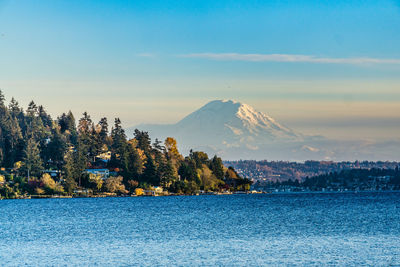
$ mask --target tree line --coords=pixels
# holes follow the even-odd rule
[[[400,171],[398,166],[393,169],[374,168],[368,169],[357,169],[343,170],[339,172],[331,172],[311,177],[306,177],[304,181],[300,182],[299,180],[291,180],[280,182],[272,182],[267,185],[270,188],[284,189],[289,187],[295,190],[303,189],[313,191],[321,191],[329,189],[337,191],[344,190],[356,191],[359,190],[400,190]]]
[[[131,140],[127,137],[119,118],[115,119],[111,129],[106,117],[95,123],[86,111],[77,122],[71,111],[62,114],[54,119],[47,113],[44,107],[31,101],[25,111],[13,97],[7,105],[3,94],[0,89],[0,194],[9,197],[16,197],[29,194],[71,194],[77,189],[90,189],[94,192],[110,192],[123,194],[132,193],[138,187],[145,189],[155,186],[161,186],[173,193],[192,194],[199,191],[244,190],[249,189],[250,180],[241,178],[232,167],[225,168],[220,157],[215,156],[210,159],[206,153],[199,151],[191,151],[189,155],[185,157],[179,153],[176,140],[171,136],[162,142],[156,138],[153,143],[147,132],[136,129]],[[107,179],[87,172],[86,169],[97,169],[99,165],[111,171],[112,177]],[[51,171],[57,173],[56,177],[49,175]]]

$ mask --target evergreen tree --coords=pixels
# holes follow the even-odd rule
[[[35,101],[31,101],[29,104],[26,112],[27,116],[32,118],[36,116],[38,113],[38,108],[34,102]]]
[[[127,180],[131,179],[136,180],[142,175],[144,166],[143,167],[143,162],[136,148],[132,147],[134,146],[129,145],[127,151],[128,152],[124,154],[127,156],[124,160],[125,161],[125,165],[123,177]]]
[[[43,106],[41,104],[38,108],[38,117],[41,119],[43,126],[48,127],[52,127],[53,121],[50,115],[47,114]]]
[[[61,134],[57,128],[53,130],[52,136],[50,141],[46,147],[45,152],[45,157],[46,161],[51,160],[49,161],[53,162],[59,169],[63,163],[65,154],[67,150],[68,146],[67,145],[66,138]]]
[[[80,174],[78,169],[77,168],[75,163],[76,161],[75,159],[76,153],[70,152],[69,151],[65,157],[65,163],[63,167],[64,175],[64,186],[66,191],[70,194],[71,194],[76,187],[77,186],[77,182],[75,181],[79,180]]]
[[[145,164],[145,167],[142,178],[142,181],[153,185],[158,185],[160,184],[160,180],[157,174],[157,168],[155,164],[154,160],[151,155],[148,154],[147,156],[147,160]]]
[[[10,114],[15,118],[16,116],[17,118],[19,114],[23,112],[21,107],[20,107],[18,102],[13,98],[15,97],[13,97],[10,102],[9,107]]]
[[[34,140],[33,138],[32,138],[28,140],[25,150],[24,149],[25,155],[23,161],[24,170],[26,170],[29,179],[30,175],[39,176],[41,171],[43,170],[43,163],[40,156],[40,152],[38,146],[38,145]]]
[[[135,129],[134,134],[134,136],[137,141],[138,142],[137,147],[146,153],[149,153],[151,150],[151,140],[149,136],[148,132],[140,131],[137,129]]]
[[[112,144],[113,151],[117,154],[122,155],[126,152],[127,142],[125,132],[121,126],[121,122],[119,118],[116,118],[115,121],[114,126],[111,132]]]
[[[108,145],[108,134],[109,134],[108,130],[108,126],[107,117],[106,119],[105,117],[101,119],[99,123],[100,127],[100,131],[99,133],[100,139],[102,143]]]
[[[5,104],[5,97],[1,89],[0,90],[0,106],[4,106]]]
[[[222,180],[224,177],[224,167],[222,161],[223,160],[215,155],[211,161],[210,164],[210,168],[215,176],[217,177],[215,178]]]
[[[63,113],[59,118],[58,116],[58,125],[59,123],[61,133],[66,135],[68,142],[76,146],[78,137],[76,126],[75,123],[75,119],[73,114],[70,110],[67,114]]]
[[[169,186],[171,182],[172,182],[177,179],[176,178],[174,167],[171,160],[168,160],[167,165],[166,163],[163,167],[163,170],[161,176],[161,182],[160,180],[161,185],[165,188]]]

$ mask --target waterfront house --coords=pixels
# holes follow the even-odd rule
[[[86,173],[100,176],[103,180],[106,180],[110,175],[110,173],[108,169],[86,169],[85,171]]]
[[[144,194],[144,190],[141,188],[136,188],[135,191],[135,195],[138,196],[142,196]]]

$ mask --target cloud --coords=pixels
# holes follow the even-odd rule
[[[354,65],[375,64],[400,64],[400,59],[385,59],[364,57],[352,58],[339,58],[319,57],[307,55],[281,54],[250,54],[228,53],[194,53],[190,54],[180,55],[186,58],[200,58],[213,60],[228,61],[236,61],[259,62],[270,62],[309,63],[332,64],[350,64]]]

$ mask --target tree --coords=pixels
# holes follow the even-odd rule
[[[123,129],[121,125],[121,122],[119,118],[116,118],[115,121],[114,126],[111,132],[112,144],[113,151],[117,154],[121,155],[125,152],[127,144],[125,131]]]
[[[215,178],[222,180],[224,177],[224,167],[222,161],[223,160],[215,155],[211,161],[210,164],[210,168],[215,176],[217,177]]]
[[[91,188],[93,188],[95,190],[100,191],[103,185],[104,181],[100,175],[90,174],[89,175],[89,181]]]
[[[79,134],[84,134],[89,135],[91,131],[92,123],[92,121],[89,114],[86,112],[84,112],[83,115],[83,117],[79,120],[78,129]]]
[[[177,177],[176,176],[176,170],[175,170],[171,160],[168,160],[167,164],[163,166],[163,170],[162,170],[160,182],[163,187],[165,188],[169,186]]]
[[[178,151],[177,145],[177,141],[173,138],[171,137],[167,137],[165,140],[164,144],[167,152],[171,157],[175,156],[179,156],[180,155]]]
[[[139,129],[135,129],[134,134],[134,136],[138,143],[137,142],[137,147],[142,150],[146,153],[149,153],[151,150],[151,140],[149,136],[148,132],[142,131],[137,130]]]
[[[201,181],[201,186],[202,186],[204,190],[214,190],[218,189],[219,185],[223,184],[223,181],[220,180],[216,178],[216,177],[210,169],[204,164],[202,168],[198,170]]]
[[[38,116],[38,108],[34,102],[35,101],[31,101],[28,106],[27,111],[26,109],[26,113],[28,117],[32,117],[32,118],[36,116],[37,114]]]
[[[49,143],[47,144],[45,154],[46,154],[45,158],[57,164],[57,168],[61,166],[64,160],[64,157],[68,147],[67,142],[64,136],[60,133],[58,129],[57,128],[53,130],[51,139]]]
[[[55,182],[54,180],[49,174],[45,173],[46,174],[43,174],[40,180],[40,181],[44,188],[46,192],[46,193],[50,194],[59,193],[64,193],[64,189],[60,184]]]
[[[38,108],[37,113],[38,111],[38,116],[41,120],[43,125],[46,127],[51,127],[53,123],[53,121],[50,115],[47,114],[43,106],[41,104]]]
[[[127,185],[128,189],[132,192],[134,192],[135,189],[139,186],[139,182],[135,180],[128,180]]]
[[[195,161],[193,159],[187,158],[186,158],[184,162],[182,162],[178,171],[179,176],[180,174],[181,179],[191,181],[196,181],[199,185],[200,183],[200,181],[196,170],[197,170]]]
[[[0,90],[0,106],[4,106],[5,104],[5,97],[1,89]]]
[[[40,157],[40,152],[38,146],[38,145],[34,140],[33,138],[32,138],[28,140],[26,147],[24,151],[25,155],[23,160],[23,164],[24,168],[27,172],[27,174],[28,178],[29,178],[31,174],[36,176],[40,174],[41,170],[43,170],[43,163]]]
[[[100,139],[102,143],[108,145],[108,133],[109,135],[108,129],[108,125],[107,118],[103,117],[105,118],[101,118],[101,120],[99,122],[100,129],[99,134]]]
[[[228,179],[238,179],[240,178],[236,171],[235,172],[234,168],[230,166],[226,172],[225,174],[225,178]]]
[[[122,162],[124,163],[123,166],[124,170],[123,171],[123,175],[126,180],[129,180],[134,178],[137,179],[143,174],[144,165],[142,160],[139,154],[137,149],[130,144],[129,144],[126,151],[123,155]]]
[[[145,168],[142,176],[142,181],[145,182],[149,183],[153,185],[159,185],[160,183],[159,177],[157,175],[157,169],[153,158],[151,155],[147,155],[147,161],[145,164]]]
[[[208,161],[208,156],[205,152],[197,151],[195,152],[191,151],[189,157],[190,159],[194,160],[196,168],[201,168],[202,165],[207,163]]]
[[[122,182],[123,181],[123,177],[121,176],[117,176],[119,177],[111,177],[106,180],[104,185],[106,190],[109,192],[114,193],[120,193],[125,194],[127,193],[127,189],[126,191],[125,187]]]
[[[10,113],[13,117],[17,117],[21,112],[22,114],[22,108],[19,107],[19,104],[14,98],[13,96],[12,98],[9,105],[9,109]]]

